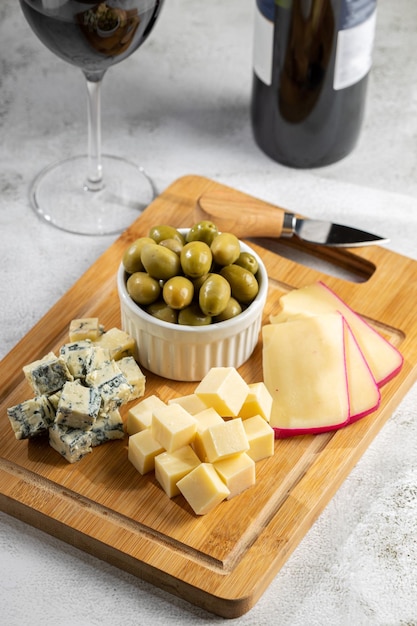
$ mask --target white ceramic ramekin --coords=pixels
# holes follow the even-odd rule
[[[259,256],[245,242],[240,242],[242,251],[251,252],[257,259],[259,266],[258,274],[259,290],[258,295],[248,308],[234,318],[206,326],[188,326],[169,323],[158,319],[148,314],[130,298],[126,288],[127,275],[122,264],[118,268],[117,283],[120,302],[122,328],[136,340],[138,351],[136,358],[143,367],[164,378],[181,381],[200,381],[212,367],[239,367],[250,357],[258,341],[264,306],[266,301],[268,286],[268,278],[265,266]]]

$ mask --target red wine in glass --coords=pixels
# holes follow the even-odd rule
[[[142,168],[122,157],[102,154],[101,145],[100,101],[102,80],[109,67],[122,61],[136,51],[150,34],[160,13],[164,0],[110,0],[103,2],[88,2],[84,0],[20,0],[22,10],[32,30],[47,48],[63,60],[80,68],[86,79],[88,98],[88,150],[86,155],[74,156],[48,166],[35,178],[30,189],[31,204],[38,215],[60,229],[80,234],[99,235],[121,232],[133,222],[154,197],[154,188],[151,180]]]

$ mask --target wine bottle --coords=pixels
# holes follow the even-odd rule
[[[327,165],[342,159],[352,151],[358,140],[364,116],[368,78],[371,66],[376,17],[376,0],[256,0],[253,63],[253,83],[251,105],[251,121],[255,140],[261,149],[274,160],[291,167],[309,168]]]

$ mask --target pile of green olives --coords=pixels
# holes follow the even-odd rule
[[[137,239],[126,249],[122,261],[127,275],[126,288],[132,300],[153,316],[164,321],[186,325],[205,325],[227,320],[239,314],[250,305],[258,293],[259,287],[257,276],[258,264],[256,257],[249,252],[242,252],[238,238],[232,233],[220,232],[213,222],[205,220],[193,225],[185,235],[175,228],[166,224],[153,226],[147,235]]]

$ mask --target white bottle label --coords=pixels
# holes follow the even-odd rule
[[[266,18],[261,12],[256,2],[254,21],[253,69],[260,80],[268,86],[272,84],[273,56],[274,24],[273,21]]]
[[[372,53],[374,40],[376,20],[376,8],[371,15],[364,21],[356,25],[345,29],[338,32],[333,86],[336,91],[350,86],[358,82],[367,74],[371,67],[372,63]]]

